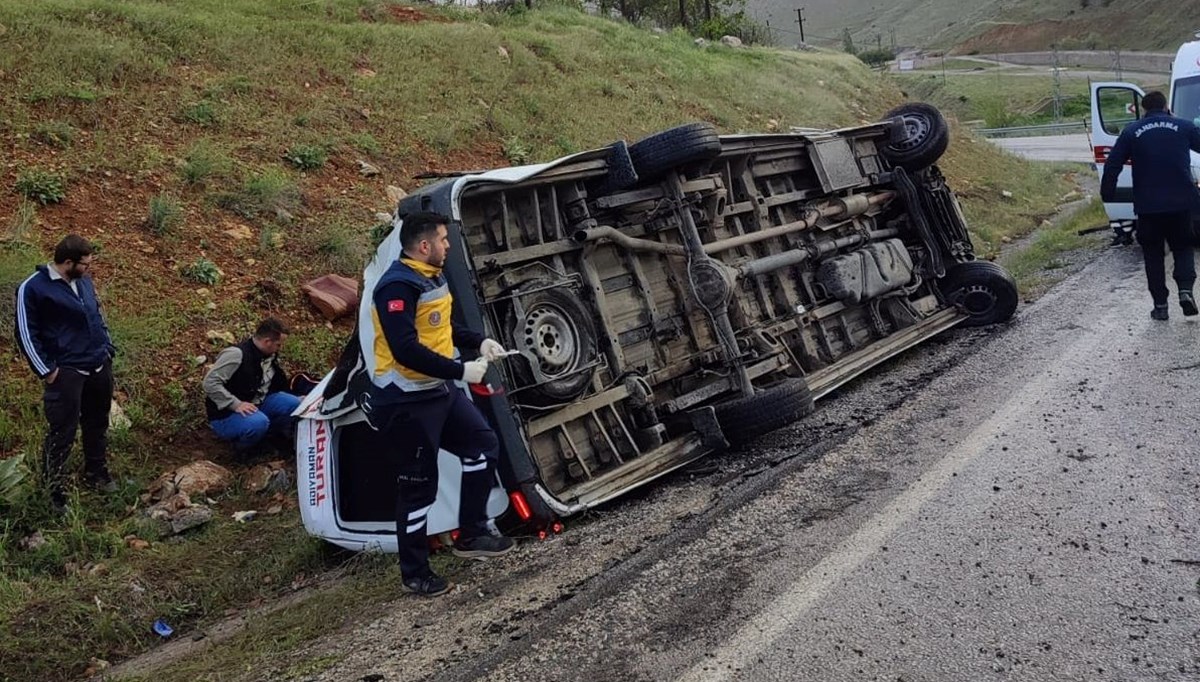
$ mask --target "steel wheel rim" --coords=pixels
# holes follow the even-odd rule
[[[577,366],[581,349],[578,328],[563,309],[551,303],[541,303],[526,313],[522,336],[525,346],[535,357],[541,374],[549,378],[554,378],[568,373]]]

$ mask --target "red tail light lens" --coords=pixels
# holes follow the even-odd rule
[[[524,495],[518,491],[514,491],[509,494],[510,501],[519,518],[523,521],[529,521],[532,517],[532,512],[529,504]]]

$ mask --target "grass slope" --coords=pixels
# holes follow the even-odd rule
[[[1066,49],[1107,49],[1114,46],[1131,49],[1172,51],[1200,27],[1200,5],[1176,0],[1129,0],[1121,3],[1090,0],[1088,8],[1082,8],[1080,0],[898,0],[882,3],[875,0],[809,0],[806,4],[807,33],[818,37],[815,44],[840,46],[843,29],[849,28],[859,49],[875,46],[879,34],[885,47],[891,44],[891,31],[895,30],[897,45],[927,48],[948,48],[965,42],[968,50],[1011,52],[1048,49],[1052,43],[1058,42]],[[750,0],[747,5],[752,14],[764,19],[770,16],[772,25],[795,31],[795,4],[776,0]]]
[[[0,0],[0,229],[0,288],[9,293],[66,231],[79,231],[103,249],[94,275],[118,346],[117,394],[133,425],[112,433],[111,465],[125,486],[107,501],[83,492],[66,519],[54,519],[39,493],[18,504],[0,503],[0,679],[69,679],[84,671],[92,657],[117,661],[153,646],[150,623],[163,617],[182,632],[222,617],[222,613],[291,591],[345,559],[304,535],[292,506],[247,525],[231,522],[230,512],[278,503],[236,490],[217,499],[217,520],[177,541],[160,538],[139,519],[139,491],[172,464],[204,457],[232,466],[226,450],[207,435],[199,387],[205,364],[223,344],[205,338],[214,329],[241,335],[263,314],[280,314],[295,330],[283,353],[293,369],[326,370],[352,323],[327,324],[300,298],[299,285],[329,270],[356,275],[369,247],[374,212],[387,209],[386,184],[410,187],[418,171],[486,167],[546,159],[693,120],[709,120],[727,131],[762,131],[770,125],[839,126],[873,119],[902,98],[897,87],[845,55],[694,46],[685,33],[658,35],[563,8],[521,13],[414,10],[379,0],[192,0],[181,4],[146,0]],[[964,196],[984,253],[994,254],[1004,239],[1033,229],[1065,190],[1061,176],[1002,155],[983,143],[964,140],[954,144],[944,166]],[[12,346],[12,295],[0,296],[4,372],[0,372],[0,458],[36,459],[44,429],[37,383]],[[37,529],[47,544],[27,551],[18,542]],[[122,540],[132,533],[151,541],[150,550],[132,550]],[[377,176],[360,175],[360,160],[379,168]],[[42,206],[15,189],[48,201]]]

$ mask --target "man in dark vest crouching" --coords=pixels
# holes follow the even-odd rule
[[[278,354],[288,334],[288,330],[277,318],[267,318],[259,324],[253,336],[222,351],[205,377],[203,383],[208,421],[219,439],[233,442],[238,458],[246,458],[269,433],[285,437],[290,434],[294,423],[291,413],[299,406],[300,398],[287,392],[287,376],[278,363]]]

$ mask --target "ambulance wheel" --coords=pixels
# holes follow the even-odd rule
[[[800,378],[790,378],[757,392],[753,396],[736,398],[722,403],[715,407],[717,421],[727,441],[733,446],[745,444],[757,438],[794,422],[813,411],[814,402],[806,381]]]
[[[941,288],[949,303],[959,307],[970,317],[963,323],[967,326],[984,326],[1006,321],[1012,317],[1018,305],[1019,295],[1015,281],[1009,273],[1000,266],[988,261],[970,261],[953,266],[941,282]]]
[[[885,114],[884,119],[899,118],[902,124],[902,131],[891,140],[880,152],[893,166],[901,167],[908,171],[915,172],[931,166],[945,153],[949,143],[949,127],[945,119],[936,107],[923,103],[907,103],[891,110]]]
[[[718,156],[722,149],[718,131],[711,123],[697,122],[669,129],[649,136],[629,145],[628,154],[639,181],[644,182],[657,181],[669,171],[683,165],[710,160]]]
[[[513,347],[521,352],[521,356],[510,358],[509,366],[521,386],[530,386],[521,396],[522,400],[532,398],[531,403],[550,404],[573,400],[591,385],[597,346],[593,317],[578,297],[565,287],[542,289],[527,295],[519,295],[520,315],[515,305],[510,311],[509,320]]]

